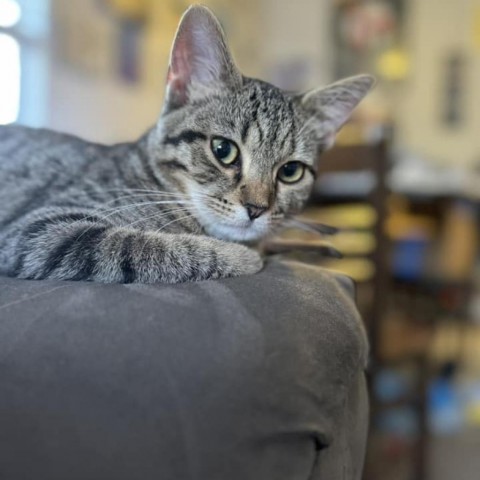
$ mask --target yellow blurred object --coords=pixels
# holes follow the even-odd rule
[[[406,51],[400,48],[393,48],[386,51],[379,56],[376,67],[379,75],[387,80],[396,81],[405,79],[408,75],[410,71],[410,59]]]
[[[317,222],[341,228],[356,228],[365,229],[372,228],[376,222],[377,216],[374,208],[365,204],[343,204],[321,208],[313,208],[306,211],[303,215],[306,219],[311,219]]]
[[[450,280],[463,281],[471,277],[475,262],[479,240],[480,240],[476,222],[476,212],[474,207],[468,206],[461,203],[456,203],[451,206],[447,213],[445,218],[443,232],[440,245],[440,252],[437,266],[439,275]]]
[[[329,239],[329,243],[336,249],[345,255],[367,255],[372,253],[376,246],[375,236],[371,233],[367,231],[341,231]],[[306,244],[314,244],[318,243],[319,239],[318,233],[309,232],[293,228],[282,231],[278,236],[279,238],[287,240],[298,240],[303,242]]]
[[[466,410],[466,417],[468,421],[469,424],[476,426],[480,426],[480,404],[476,404],[476,405],[468,407]]]
[[[385,227],[385,231],[388,237],[392,240],[400,240],[413,237],[420,237],[426,239],[432,239],[437,233],[437,222],[430,216],[410,213],[410,203],[408,199],[400,195],[394,194],[390,196],[388,203],[388,209],[390,213],[386,220]]]
[[[119,16],[125,19],[133,20],[137,20],[145,18],[148,14],[150,10],[151,6],[150,0],[106,0],[107,3],[112,10]]]
[[[417,235],[427,239],[434,237],[436,229],[436,222],[431,218],[426,216],[400,212],[391,213],[391,216],[387,218],[385,227],[387,235],[394,240],[400,240],[413,235]]]
[[[361,258],[346,258],[342,259],[323,259],[320,263],[321,266],[330,270],[339,272],[348,276],[358,282],[365,282],[371,280],[375,273],[375,267],[372,261]]]
[[[332,238],[332,245],[342,253],[352,255],[366,255],[372,253],[376,246],[375,236],[371,233],[367,232],[351,231],[353,232],[340,232]]]

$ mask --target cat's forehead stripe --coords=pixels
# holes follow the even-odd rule
[[[248,140],[252,140],[255,147],[260,149],[265,148],[275,157],[292,155],[295,150],[295,125],[294,110],[291,100],[278,89],[263,83],[251,81],[247,84],[248,88],[243,93],[243,98],[235,106],[241,119],[240,137],[243,143],[248,143]]]

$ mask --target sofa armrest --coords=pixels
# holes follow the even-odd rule
[[[0,478],[47,480],[147,480],[154,479],[237,480],[360,479],[365,445],[367,407],[363,371],[368,351],[365,334],[348,285],[326,271],[306,265],[272,261],[256,276],[178,285],[108,285],[68,282],[34,281],[0,278]]]

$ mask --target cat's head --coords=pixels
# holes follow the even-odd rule
[[[233,241],[253,240],[261,237],[286,216],[301,210],[308,198],[314,182],[317,161],[320,153],[332,145],[336,132],[346,121],[355,107],[375,83],[371,76],[361,75],[338,82],[327,87],[300,94],[283,91],[268,83],[244,77],[236,67],[229,51],[219,22],[207,8],[195,5],[185,13],[180,23],[171,54],[167,83],[167,90],[164,108],[156,130],[156,141],[162,143],[160,164],[173,184],[193,201],[192,213],[209,235]]]

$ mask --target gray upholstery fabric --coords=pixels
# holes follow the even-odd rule
[[[363,370],[368,352],[365,337],[354,303],[349,282],[317,268],[291,263],[272,262],[258,275],[219,281],[171,286],[159,285],[105,285],[82,283],[39,282],[0,278],[0,479],[5,480],[295,480],[343,480],[360,479],[366,438],[367,403]]]

